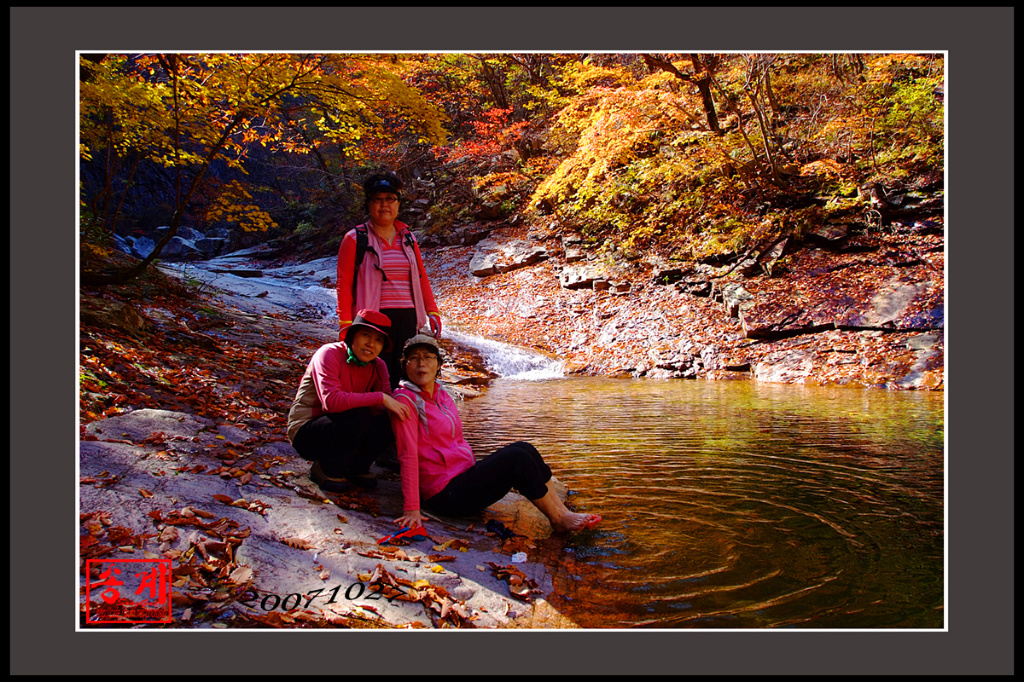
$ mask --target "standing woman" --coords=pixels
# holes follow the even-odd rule
[[[550,484],[552,472],[535,447],[523,440],[505,446],[477,462],[470,446],[463,436],[462,424],[454,401],[439,382],[443,356],[437,341],[428,335],[415,335],[405,345],[401,358],[407,378],[393,393],[395,401],[410,408],[407,419],[395,410],[390,412],[400,462],[403,498],[403,514],[394,523],[411,528],[421,526],[424,520],[422,507],[446,516],[462,516],[476,514],[514,490],[526,497],[547,517],[555,531],[570,532],[593,528],[602,520],[600,516],[569,511]]]
[[[419,247],[408,226],[397,219],[401,198],[402,182],[393,172],[370,175],[363,184],[369,221],[349,231],[342,240],[339,250],[337,269],[338,317],[342,333],[352,321],[357,311],[364,309],[379,311],[390,319],[391,349],[381,354],[389,369],[391,387],[396,388],[402,375],[398,365],[398,355],[405,342],[428,323],[432,334],[439,338],[441,331],[440,314],[423,263]]]

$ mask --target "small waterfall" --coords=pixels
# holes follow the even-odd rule
[[[473,335],[463,333],[446,327],[444,336],[461,345],[476,349],[483,359],[487,368],[505,379],[516,380],[540,380],[564,377],[563,362],[523,348]]]

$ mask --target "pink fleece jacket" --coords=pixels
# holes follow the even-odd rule
[[[344,342],[333,342],[320,347],[314,354],[307,366],[288,414],[288,438],[293,442],[296,433],[303,424],[325,413],[338,413],[361,407],[383,409],[384,395],[390,393],[390,381],[386,363],[378,357],[363,367],[347,363],[348,349]]]
[[[415,415],[403,422],[391,413],[391,420],[397,443],[397,453],[401,468],[404,511],[419,510],[421,499],[428,499],[442,490],[450,480],[473,466],[476,460],[470,446],[463,436],[462,424],[454,401],[439,383],[435,384],[433,397],[428,395],[410,382],[403,380],[393,394],[394,398],[411,405]]]
[[[357,248],[356,232],[354,228],[346,233],[340,244],[337,265],[337,313],[340,325],[344,326],[352,321],[358,310],[365,309],[380,310],[382,272],[379,254],[383,252],[384,244],[367,221],[368,247],[357,274],[355,270],[355,259]],[[411,247],[406,241],[406,234],[412,235],[407,224],[396,220],[396,240],[409,260],[411,289],[417,318],[417,330],[426,324],[428,314],[439,314],[437,304],[427,275],[418,244],[413,237]],[[354,297],[352,287],[353,277],[358,278]]]

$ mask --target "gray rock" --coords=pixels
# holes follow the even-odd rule
[[[137,257],[143,259],[149,256],[155,247],[155,243],[150,237],[140,237],[132,240],[131,253]]]
[[[723,303],[729,316],[734,318],[739,317],[740,313],[752,307],[754,304],[755,297],[738,283],[729,282],[722,285],[720,290]]]
[[[222,254],[226,251],[228,242],[227,238],[213,237],[206,237],[195,242],[195,247],[200,253],[203,259],[207,259],[214,258]]]
[[[768,383],[802,383],[811,373],[815,366],[813,352],[805,350],[786,350],[771,354],[753,366],[753,376],[756,381]]]
[[[202,239],[206,236],[205,234],[187,226],[180,226],[174,236],[180,237],[185,240],[193,242]],[[157,239],[162,238],[165,233],[170,230],[169,226],[156,227]]]
[[[473,254],[470,263],[470,273],[477,277],[486,277],[497,273],[497,262],[500,254],[496,252],[482,252],[478,251]]]
[[[490,567],[512,565],[500,540],[483,532],[487,519],[498,519],[517,533],[540,539],[551,535],[550,525],[528,501],[512,493],[473,519],[429,518],[425,525],[431,539],[410,541],[403,547],[378,545],[378,540],[396,529],[390,521],[402,513],[401,483],[375,467],[379,488],[358,495],[371,497],[372,512],[350,507],[343,497],[327,497],[307,478],[308,465],[285,443],[271,443],[249,453],[244,445],[251,439],[243,429],[169,410],[141,410],[88,424],[80,448],[80,514],[105,517],[100,544],[106,541],[104,528],[118,528],[144,540],[136,546],[120,544],[121,552],[104,558],[144,559],[171,558],[174,565],[186,563],[182,555],[214,553],[228,539],[234,550],[216,555],[218,561],[230,559],[226,572],[213,580],[233,589],[218,591],[190,581],[175,587],[171,628],[209,627],[212,618],[224,624],[231,613],[265,616],[271,611],[285,613],[284,599],[301,600],[301,605],[288,603],[289,613],[335,622],[345,618],[369,619],[393,627],[438,627],[438,612],[420,601],[374,598],[368,587],[370,575],[380,570],[409,582],[421,581],[444,589],[471,620],[464,619],[465,626],[480,628],[531,627],[576,627],[571,621],[552,612],[543,598],[553,591],[552,575],[533,557],[515,565],[533,584],[530,602],[512,596],[508,582],[498,579]],[[460,540],[467,551],[433,549],[448,540]],[[79,585],[88,585],[84,559]]]
[[[587,265],[588,266],[571,267],[567,267],[563,269],[559,276],[560,284],[563,288],[570,289],[575,289],[594,288],[595,282],[602,281],[607,281],[607,275],[603,268],[599,266]]]
[[[201,260],[204,258],[202,253],[196,246],[194,241],[188,240],[182,237],[175,235],[164,247],[160,253],[159,257],[165,260],[172,261],[186,261]]]
[[[549,254],[545,248],[525,240],[514,240],[501,245],[490,239],[484,239],[478,243],[470,264],[470,272],[476,276],[482,277],[498,273],[509,272],[532,265],[548,258]]]

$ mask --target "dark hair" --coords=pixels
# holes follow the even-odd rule
[[[399,199],[403,198],[401,192],[403,184],[400,178],[394,172],[389,171],[381,173],[376,173],[369,176],[363,182],[364,197],[367,204],[376,193],[386,192],[394,193]]]

